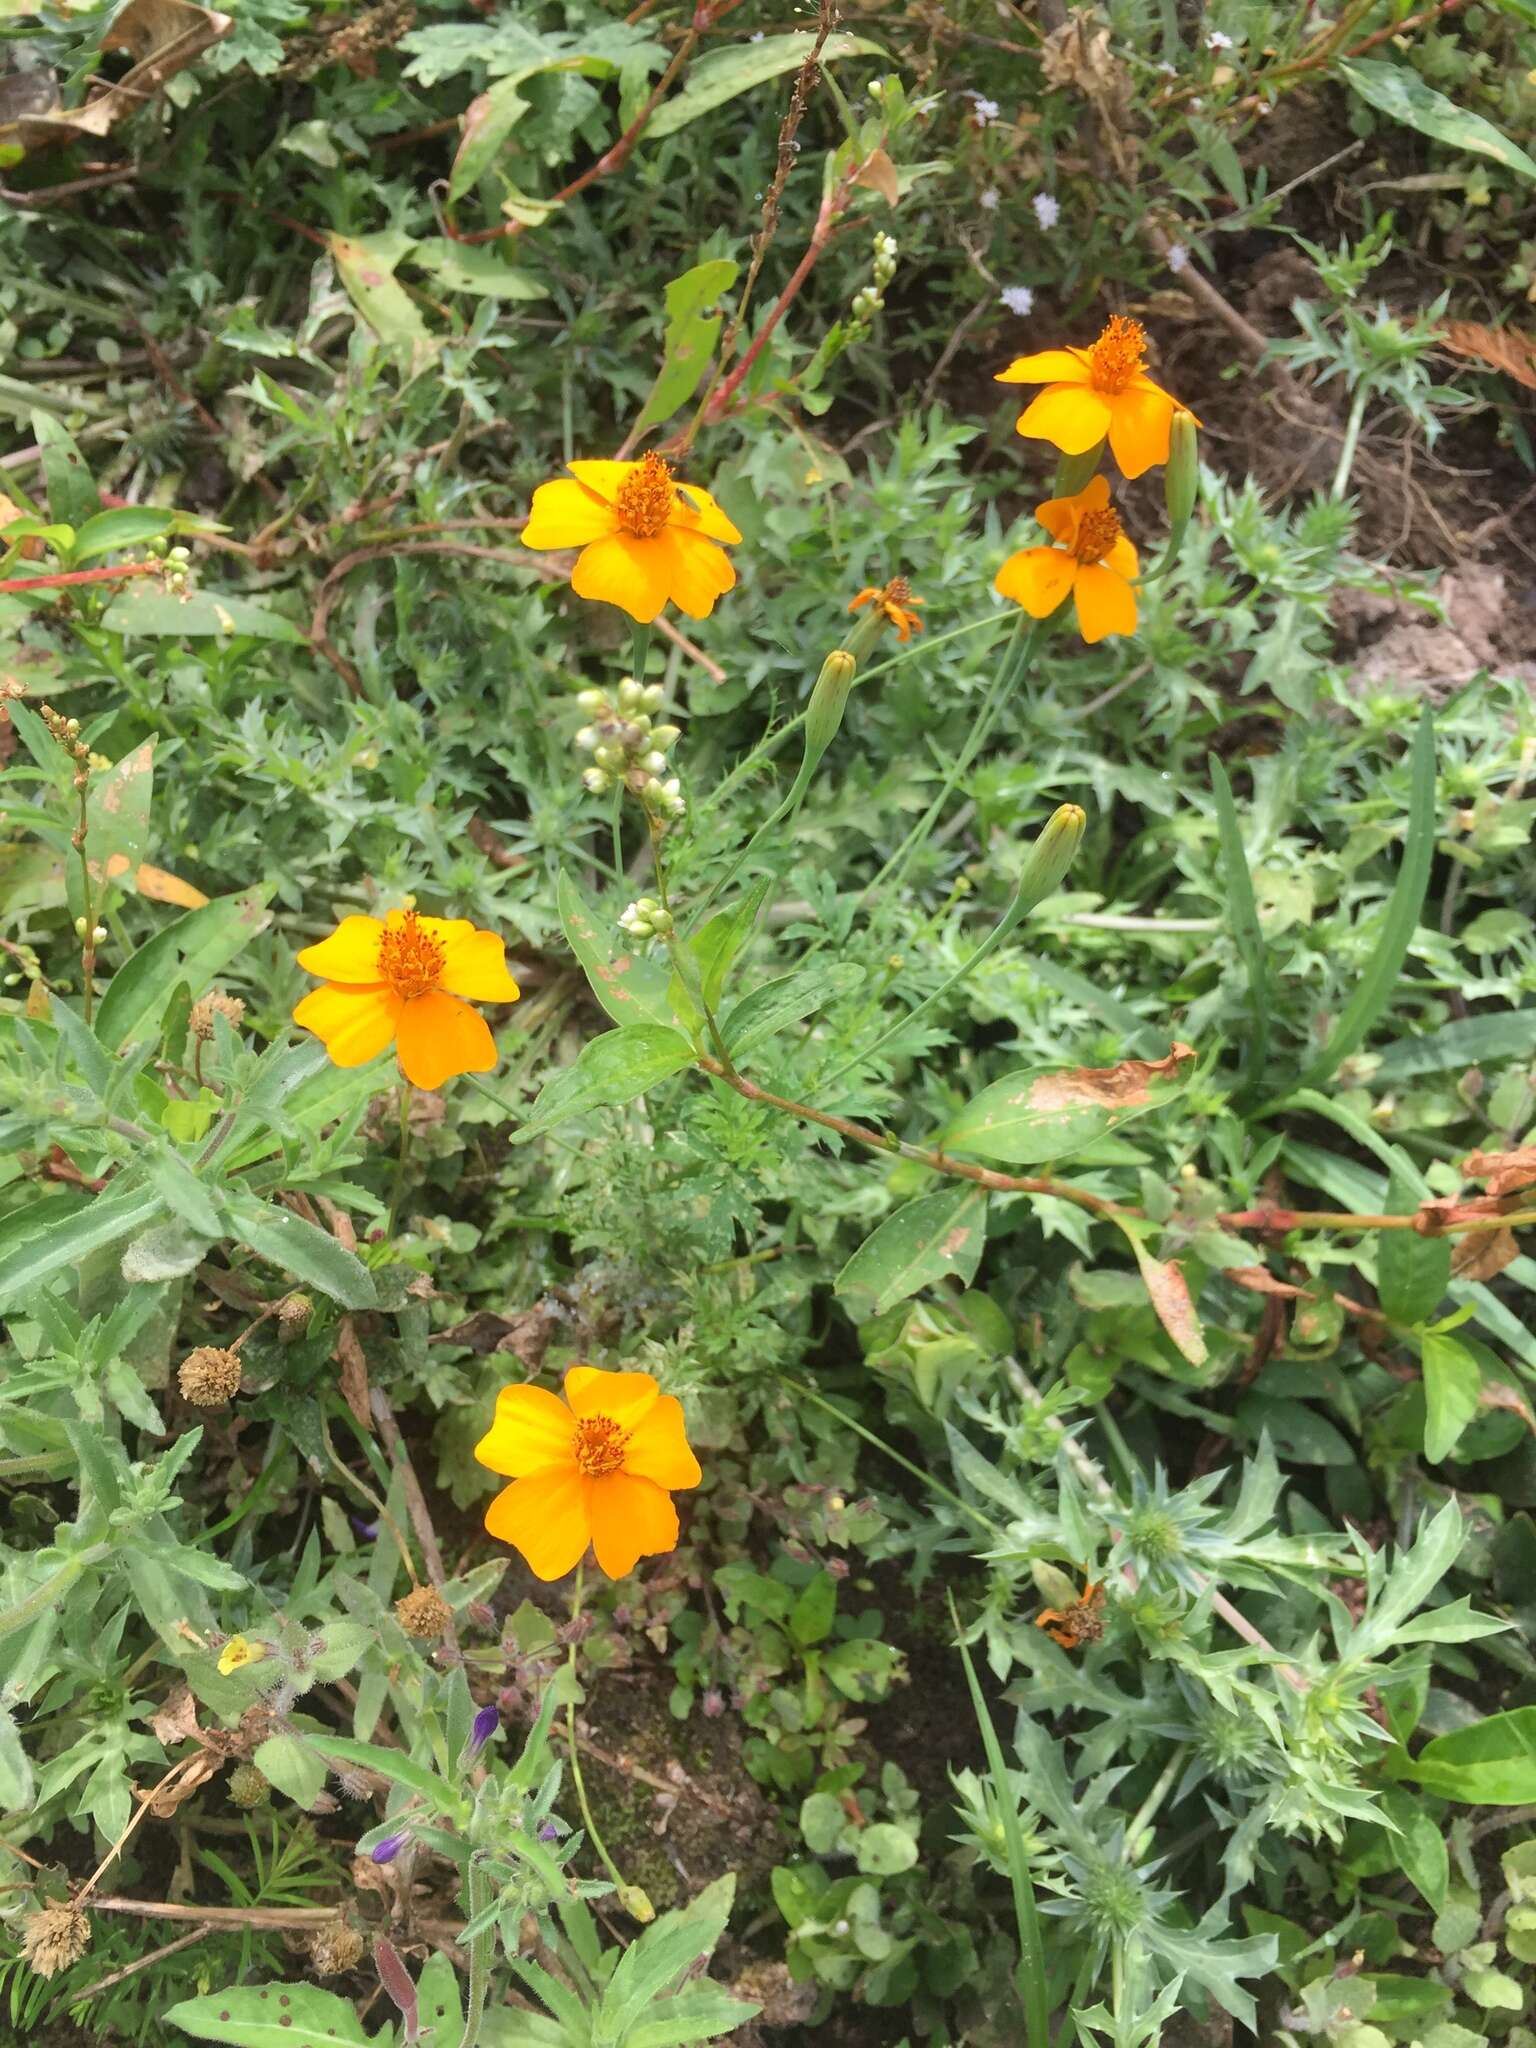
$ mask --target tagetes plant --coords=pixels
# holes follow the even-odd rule
[[[718,542],[739,543],[741,534],[706,489],[676,482],[668,462],[653,452],[635,461],[573,461],[570,474],[537,487],[522,542],[534,550],[581,548],[572,573],[572,588],[581,598],[615,604],[643,625],[654,620],[669,599],[691,618],[708,618],[718,597],[735,586],[735,570]]]
[[[484,1521],[489,1534],[516,1547],[538,1578],[552,1582],[573,1570],[591,1545],[601,1570],[614,1579],[631,1572],[641,1557],[671,1552],[679,1540],[679,1522],[670,1491],[698,1486],[703,1475],[686,1439],[682,1406],[646,1372],[608,1371],[582,1364],[566,1371],[563,1399],[547,1389],[524,1383],[501,1390],[491,1428],[474,1450],[479,1463],[513,1481],[491,1504]]]
[[[363,1065],[394,1043],[401,1073],[414,1086],[431,1090],[457,1074],[490,1072],[497,1053],[490,1029],[472,1002],[516,1002],[521,991],[506,967],[504,940],[463,920],[437,919],[408,910],[391,912],[383,921],[362,915],[346,916],[331,936],[298,952],[298,964],[325,981],[296,1005],[292,1021],[321,1039],[332,1062],[343,1068]]]
[[[1058,545],[1032,547],[1014,553],[1003,565],[994,583],[997,590],[1038,620],[1050,616],[1071,594],[1083,640],[1091,644],[1109,636],[1134,632],[1138,615],[1133,584],[1139,572],[1138,552],[1124,534],[1118,516],[1110,506],[1108,481],[1100,474],[1073,496],[1049,500],[1036,507],[1035,518]]]
[[[867,604],[873,604],[875,613],[895,629],[900,642],[907,643],[914,632],[921,633],[924,629],[924,622],[918,615],[917,608],[925,603],[924,599],[914,594],[906,577],[896,577],[879,587],[870,586],[860,591],[847,608],[854,613]]]
[[[997,382],[1046,385],[1019,417],[1016,430],[1025,437],[1043,439],[1068,456],[1081,455],[1106,440],[1125,478],[1132,479],[1168,460],[1171,422],[1179,403],[1144,373],[1146,334],[1140,322],[1115,315],[1090,348],[1053,349],[1018,358],[996,377]]]

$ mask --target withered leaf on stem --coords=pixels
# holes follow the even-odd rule
[[[228,15],[190,4],[190,0],[129,0],[102,39],[102,51],[126,51],[134,60],[124,77],[78,107],[59,111],[57,92],[33,88],[19,99],[14,92],[0,100],[0,145],[18,145],[28,153],[54,145],[105,137],[119,120],[147,105],[169,79],[192,64],[205,50],[228,35],[234,23]]]

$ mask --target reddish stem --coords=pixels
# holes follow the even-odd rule
[[[0,579],[0,594],[98,583],[160,572],[162,565],[156,561],[136,564],[60,573],[34,578]]]

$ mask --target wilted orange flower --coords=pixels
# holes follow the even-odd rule
[[[1132,585],[1140,569],[1136,549],[1124,535],[1118,517],[1109,505],[1109,485],[1103,476],[1094,476],[1080,493],[1040,504],[1034,516],[1060,546],[1027,548],[1010,556],[999,572],[994,586],[1034,618],[1046,618],[1072,593],[1083,640],[1092,644],[1109,635],[1133,633],[1138,615]]]
[[[297,1003],[292,1020],[321,1039],[333,1063],[341,1067],[361,1066],[395,1042],[401,1072],[415,1086],[433,1090],[454,1075],[491,1071],[497,1055],[489,1027],[469,1003],[517,1001],[520,990],[505,966],[503,939],[464,920],[446,920],[394,910],[382,921],[362,915],[346,916],[331,936],[298,952],[298,964],[326,981]]]
[[[653,452],[636,461],[578,461],[568,464],[573,479],[560,478],[537,487],[522,538],[533,549],[582,548],[572,575],[572,587],[581,597],[616,604],[641,623],[653,621],[669,598],[691,618],[708,617],[718,596],[733,587],[737,577],[730,561],[716,542],[740,542],[741,535],[707,490],[675,482],[668,462]]]
[[[906,643],[913,632],[921,632],[925,626],[915,610],[926,601],[913,593],[907,578],[897,576],[881,587],[869,586],[862,590],[847,608],[854,612],[872,601],[877,610],[896,630],[900,641]]]
[[[679,1538],[679,1522],[669,1491],[697,1486],[703,1474],[686,1440],[681,1403],[661,1393],[651,1374],[574,1365],[566,1372],[563,1398],[530,1383],[501,1390],[492,1427],[474,1450],[477,1461],[514,1482],[498,1495],[485,1516],[489,1534],[518,1548],[537,1577],[550,1582],[573,1570],[591,1542],[600,1568],[615,1579],[633,1570],[640,1557],[672,1551]]]
[[[1062,1648],[1073,1649],[1102,1639],[1104,1632],[1103,1615],[1105,1600],[1102,1584],[1086,1580],[1081,1595],[1064,1609],[1048,1607],[1035,1617],[1035,1625],[1047,1631]]]
[[[1115,315],[1091,347],[1048,350],[1016,359],[995,380],[1010,383],[1041,383],[1047,385],[1017,420],[1018,433],[1047,441],[1067,455],[1080,455],[1106,439],[1123,474],[1130,480],[1168,459],[1171,421],[1177,402],[1144,374],[1146,335],[1140,322]]]

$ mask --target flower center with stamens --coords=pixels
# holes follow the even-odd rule
[[[1112,395],[1122,392],[1143,371],[1146,341],[1145,330],[1138,321],[1120,316],[1113,316],[1089,352],[1091,386],[1099,392]]]
[[[627,1440],[626,1434],[619,1423],[608,1417],[593,1416],[580,1419],[577,1423],[573,1440],[573,1456],[578,1469],[584,1476],[596,1478],[613,1473],[622,1466]]]
[[[1093,564],[1102,560],[1122,534],[1121,524],[1113,509],[1105,507],[1090,510],[1083,514],[1071,552],[1080,564]]]
[[[904,606],[911,601],[912,593],[910,583],[907,578],[899,576],[892,579],[883,587],[882,598],[886,604],[897,607]]]
[[[615,509],[624,528],[637,538],[648,539],[655,537],[666,525],[674,507],[675,493],[670,466],[656,453],[647,453],[619,486],[615,499]]]
[[[445,962],[444,950],[439,941],[421,928],[415,911],[407,911],[399,924],[387,927],[380,943],[378,971],[381,979],[403,1000],[410,1001],[432,992],[438,987]]]

